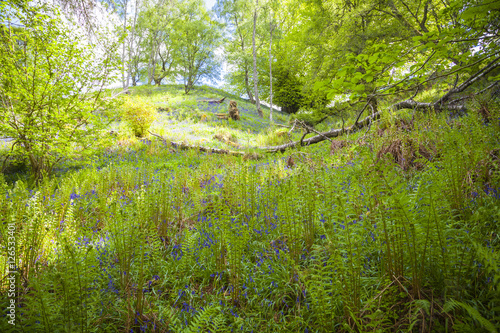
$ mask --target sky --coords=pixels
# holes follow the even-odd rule
[[[210,10],[211,10],[214,5],[215,5],[216,1],[217,0],[204,0],[206,5],[206,8]]]

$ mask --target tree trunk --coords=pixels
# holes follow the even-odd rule
[[[136,0],[135,2],[133,26],[132,25],[131,37],[129,45],[129,49],[128,56],[129,63],[127,72],[126,83],[126,87],[128,88],[130,84],[131,75],[132,71],[132,60],[133,56],[132,54],[132,50],[134,47],[135,34],[135,30],[137,18],[138,9],[137,9],[139,4],[139,0]]]
[[[271,16],[270,25],[270,34],[269,53],[269,61],[270,87],[270,122],[272,125],[273,121],[272,115],[273,111],[273,101],[272,82],[272,41],[273,33],[272,18]]]
[[[162,82],[163,77],[158,77],[160,78],[153,77],[154,82],[156,86],[160,86],[161,84],[161,80]]]
[[[256,46],[255,41],[257,16],[258,0],[256,0],[256,6],[254,10],[253,27],[252,46],[253,44],[253,70],[254,88],[255,98],[257,110],[259,117],[263,118],[263,113],[260,107],[260,103],[258,93],[258,80],[257,71],[256,50]]]
[[[127,13],[128,1],[125,1],[124,4],[124,18],[123,29],[125,32],[127,21]],[[125,67],[125,56],[126,44],[126,40],[123,41],[122,50],[122,63]],[[125,73],[122,69],[122,82],[123,90],[126,90],[128,86],[125,77]]]
[[[150,58],[148,64],[148,85],[151,85],[152,80],[153,81],[155,62],[155,56],[154,41],[153,39],[151,43],[151,47]]]
[[[255,104],[255,100],[253,94],[249,85],[249,77],[248,68],[246,64],[245,71],[245,86],[247,93],[249,97],[250,102],[253,104]]]

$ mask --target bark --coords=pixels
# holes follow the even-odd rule
[[[153,77],[153,80],[156,86],[160,86],[161,84],[162,79],[163,81],[163,77],[159,76],[161,77]]]
[[[244,82],[246,91],[250,101],[253,104],[255,104],[255,100],[249,84],[249,76],[248,63],[245,57],[244,66]],[[241,33],[240,24],[239,25],[237,14],[235,14],[234,19],[236,29],[240,38],[241,44],[240,42],[241,49],[243,56],[245,53],[245,40],[243,34]]]
[[[468,79],[462,83],[459,87],[452,89],[437,101],[435,104],[439,104],[442,105],[450,100],[451,96],[455,94],[460,93],[464,91],[473,84],[479,80],[483,78],[490,72],[500,67],[500,57],[497,57],[489,63],[482,69],[475,73]]]
[[[154,62],[153,58],[153,54],[154,50],[153,49],[153,45],[151,45],[152,49],[151,48],[150,59],[148,62],[148,85],[150,85],[152,81],[153,77],[153,69],[155,65]]]
[[[132,56],[133,51],[132,50],[134,47],[135,33],[138,11],[139,0],[135,0],[135,6],[134,11],[135,9],[133,24],[131,34],[131,40],[130,38],[128,57],[129,63],[127,71],[126,84],[126,88],[128,88],[130,84],[131,75],[132,71],[132,62],[133,54]],[[134,86],[137,84],[133,84]]]
[[[249,84],[249,75],[247,65],[245,65],[245,86],[247,93],[249,97],[250,102],[253,104],[255,104],[255,100]]]
[[[256,50],[255,40],[256,30],[257,16],[258,0],[256,0],[256,6],[254,10],[253,25],[253,34],[252,38],[253,54],[253,69],[254,89],[256,105],[257,110],[259,117],[263,118],[263,113],[261,109],[260,104],[258,93],[258,80],[257,71]]]

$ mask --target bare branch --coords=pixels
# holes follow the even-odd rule
[[[366,117],[356,125],[351,126],[345,129],[336,129],[326,132],[320,134],[305,140],[303,142],[304,145],[309,145],[321,142],[329,138],[332,138],[340,136],[346,133],[352,133],[357,131],[367,126],[372,122],[380,118],[382,112],[378,112],[370,116]],[[288,149],[294,148],[302,143],[299,141],[295,141],[297,142],[293,142],[277,146],[263,147],[258,148],[268,152],[274,153],[277,152],[283,152]]]

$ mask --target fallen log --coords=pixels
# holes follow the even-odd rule
[[[237,156],[244,156],[246,152],[233,151],[222,149],[214,148],[199,146],[190,145],[183,143],[171,141],[166,140],[166,139],[159,135],[148,131],[150,134],[158,138],[162,141],[164,145],[166,145],[170,144],[172,147],[177,148],[182,150],[193,149],[198,150],[202,152],[208,152],[216,154],[223,154]]]
[[[215,114],[218,119],[228,120],[228,114],[222,113],[217,113]]]
[[[283,152],[288,149],[294,148],[299,145],[308,146],[331,138],[340,136],[344,134],[348,134],[353,133],[371,124],[375,120],[380,119],[381,111],[374,114],[363,119],[356,124],[346,128],[341,129],[337,129],[321,133],[317,131],[318,135],[304,140],[303,138],[299,141],[292,142],[282,145],[277,146],[259,147],[257,148],[269,153]],[[236,156],[245,156],[246,152],[237,151],[233,151],[222,149],[190,145],[172,141],[168,141],[160,135],[147,131],[152,135],[158,138],[166,145],[170,144],[172,147],[182,149],[195,149],[204,152],[209,152],[217,154],[224,154]]]
[[[288,149],[293,148],[300,145],[307,146],[313,144],[336,137],[340,136],[344,134],[348,134],[353,133],[367,126],[372,122],[380,118],[382,112],[377,112],[370,116],[368,116],[356,124],[346,128],[342,129],[336,129],[326,132],[320,133],[314,137],[277,146],[260,147],[258,148],[267,152],[283,152]]]
[[[209,99],[203,100],[199,100],[202,102],[206,102],[210,104],[219,104],[223,103],[226,98],[227,97],[223,97],[223,98],[219,100]]]

